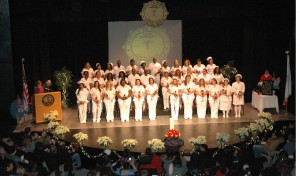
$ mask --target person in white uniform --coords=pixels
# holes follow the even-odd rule
[[[120,108],[120,112],[121,120],[122,122],[126,121],[129,122],[130,108],[131,103],[131,99],[132,91],[130,86],[126,84],[125,80],[123,79],[122,78],[121,83],[116,89],[116,94],[118,99],[118,103]]]
[[[187,68],[187,73],[183,75],[183,79],[185,80],[185,77],[188,75],[190,75],[191,79],[192,82],[196,82],[197,80],[197,79],[196,75],[192,72],[192,68],[190,67]]]
[[[122,65],[121,64],[121,60],[117,60],[117,64],[114,68],[114,72],[116,77],[120,76],[119,75],[119,73],[122,69],[123,70],[125,71],[125,67]]]
[[[221,87],[220,104],[220,109],[223,113],[223,118],[228,118],[229,116],[229,112],[231,108],[232,102],[232,89],[230,85],[229,84],[229,79],[227,78],[225,78],[222,86]]]
[[[199,81],[199,82],[195,89],[196,99],[197,108],[197,112],[198,118],[203,119],[205,118],[206,114],[207,106],[207,102],[208,88],[205,83],[205,81],[202,77]]]
[[[181,69],[182,73],[182,75],[188,74],[187,73],[187,69],[190,68],[192,69],[192,66],[189,59],[185,59],[184,64],[182,67],[182,71]]]
[[[96,81],[100,84],[100,88],[103,89],[105,86],[105,82],[103,78],[102,79],[100,71],[96,71],[95,73],[95,77],[93,79],[93,85]]]
[[[179,69],[179,70],[181,74],[181,67],[179,62],[180,61],[176,59],[174,62],[174,64],[171,69],[171,74],[174,75],[175,75],[176,70]]]
[[[81,80],[77,83],[80,84],[78,83],[83,83],[85,87],[89,90],[90,90],[93,85],[93,81],[89,76],[89,75],[88,71],[84,71],[84,77],[80,79]]]
[[[180,96],[180,85],[178,83],[178,79],[177,77],[173,77],[173,79],[172,83],[169,87],[168,89],[168,93],[170,94],[171,113],[171,118],[175,120],[178,120],[179,112],[179,106],[180,100],[179,102]]]
[[[97,68],[94,72],[94,77],[96,74],[96,72],[100,72],[101,77],[104,78],[105,78],[105,75],[104,70],[101,69],[101,64],[100,63],[96,63],[96,68]]]
[[[135,105],[135,120],[138,121],[142,121],[142,116],[143,106],[145,94],[145,89],[143,85],[141,85],[141,82],[139,78],[138,79],[137,77],[136,82],[132,89],[133,97],[134,95],[133,101]]]
[[[132,70],[132,75],[131,73],[128,77],[128,81],[130,86],[133,87],[135,84],[136,79],[140,79],[140,76],[138,75],[136,70],[135,69],[134,67]]]
[[[107,84],[107,82],[111,82],[114,87],[118,86],[117,85],[117,82],[113,77],[112,73],[109,73],[106,75],[105,84]]]
[[[144,72],[143,76],[142,74],[140,78],[141,80],[142,85],[146,88],[147,85],[149,85],[149,78],[153,77],[149,74],[149,70],[147,69],[145,69]]]
[[[205,68],[202,70],[202,74],[199,75],[197,79],[198,80],[202,79],[200,78],[204,79],[205,83],[207,86],[211,84],[211,74],[210,76],[207,72],[207,69]]]
[[[159,87],[160,83],[160,78],[161,68],[161,64],[157,62],[157,60],[155,57],[151,60],[153,61],[149,64],[149,68],[150,72],[154,79],[155,84]]]
[[[216,66],[213,61],[213,59],[210,55],[207,59],[208,63],[206,67],[207,71],[209,75],[213,75],[213,72]]]
[[[195,99],[194,92],[195,84],[191,81],[191,77],[192,76],[188,75],[185,77],[185,81],[181,84],[181,89],[182,99],[184,106],[184,118],[187,119],[192,119],[193,107],[194,97]]]
[[[124,70],[120,70],[119,73],[118,77],[116,79],[117,85],[120,85],[120,82],[123,78],[125,80],[126,84],[130,85],[129,84],[128,78],[127,78]]]
[[[138,72],[139,75],[143,75],[144,74],[144,70],[147,69],[147,65],[145,61],[141,61],[140,67],[141,65],[141,67]]]
[[[151,78],[149,78],[149,86],[148,84],[146,88],[146,92],[147,98],[146,96],[148,106],[149,118],[151,120],[155,120],[156,118],[156,108],[158,97],[158,88],[157,84],[155,84],[154,80],[151,76]]]
[[[138,70],[138,68],[135,64],[135,60],[133,59],[130,60],[130,65],[126,67],[126,74],[129,75],[132,73],[132,68],[136,68],[134,69]]]
[[[102,97],[100,87],[100,85],[98,81],[96,81],[95,80],[94,85],[90,92],[92,101],[92,106],[93,120],[94,124],[95,122],[99,123],[101,119],[100,116],[101,118],[102,108]]]
[[[164,73],[164,75],[161,80],[161,84],[162,90],[163,100],[164,110],[169,110],[170,106],[170,102],[169,100],[170,94],[168,92],[168,88],[172,82],[172,78],[169,75],[169,74],[168,70],[165,70]]]
[[[178,69],[176,69],[174,75],[173,74],[172,78],[176,77],[179,85],[180,85],[183,79],[181,71]]]
[[[211,118],[218,118],[219,102],[220,91],[220,87],[217,83],[216,79],[214,78],[212,78],[210,87],[209,88],[209,101],[211,112]]]
[[[163,60],[162,62],[161,73],[163,74],[166,70],[167,71],[170,72],[170,66],[169,68],[167,60]],[[164,75],[162,75],[162,76],[163,76]]]
[[[77,89],[75,93],[76,95],[78,108],[79,114],[79,119],[80,123],[86,123],[87,111],[87,103],[89,102],[88,98],[89,94],[89,91],[84,87],[84,83],[83,83],[79,81],[78,84],[79,84],[79,88]]]
[[[216,79],[218,84],[221,84],[222,83],[224,79],[223,75],[220,71],[219,66],[216,66],[213,72],[215,73],[212,75],[213,76],[211,77]]]
[[[103,100],[105,105],[106,111],[106,116],[107,122],[114,122],[114,112],[115,100],[115,96],[116,94],[115,89],[112,83],[113,82],[108,81],[106,84],[106,86],[103,92]]]
[[[116,77],[115,74],[113,67],[113,63],[108,63],[107,66],[107,70],[105,71],[105,75],[109,74],[107,73],[112,73],[114,79]]]
[[[94,76],[94,71],[89,62],[86,62],[85,66],[84,67],[81,72],[83,78],[84,76],[84,72],[87,71],[89,75],[88,76],[89,78],[93,78]]]
[[[245,84],[240,80],[242,79],[242,75],[241,74],[238,74],[235,76],[236,80],[237,81],[232,84],[233,99],[233,103],[235,112],[235,117],[241,117],[241,106],[244,105],[244,100]]]
[[[197,63],[193,68],[193,72],[196,76],[197,77],[201,74],[203,69],[205,68],[204,64],[202,64],[202,60],[199,58],[198,60],[197,58]]]

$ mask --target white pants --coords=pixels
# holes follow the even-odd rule
[[[131,98],[129,98],[125,100],[119,99],[118,98],[118,102],[120,110],[121,121],[123,122],[125,121],[129,122],[130,108],[131,102]]]
[[[168,109],[167,108],[169,109],[170,108],[170,104],[169,100],[170,94],[168,93],[168,89],[164,87],[162,87],[162,91],[163,99],[164,109]]]
[[[194,98],[194,94],[186,95],[188,94],[184,94],[182,95],[182,99],[184,106],[184,118],[187,119],[192,119],[193,107],[193,103],[195,96]]]
[[[171,118],[175,119],[173,120],[178,120],[179,112],[179,99],[181,98],[177,97],[177,98],[173,95],[170,96],[171,112]]]
[[[211,118],[218,118],[218,114],[219,104],[219,98],[216,100],[212,99],[214,98],[209,98],[209,102],[211,111]]]
[[[113,123],[114,117],[114,111],[115,99],[111,100],[104,99],[106,100],[104,100],[106,111],[106,116],[107,122],[112,121]]]
[[[205,97],[197,96],[196,99],[197,108],[197,112],[198,118],[205,118],[206,114],[207,104],[207,97]]]
[[[78,104],[79,118],[80,123],[86,123],[87,113],[87,103],[82,103],[84,104]]]
[[[136,99],[135,101],[134,99],[135,109],[135,120],[138,121],[142,121],[142,113],[144,100],[140,99],[141,100]]]
[[[97,102],[92,101],[92,108],[93,118],[93,122],[95,122],[99,123],[101,119],[100,118],[102,111],[102,102],[99,102],[99,104],[95,103]]]
[[[157,84],[159,90],[160,84],[160,76],[153,76],[154,78],[154,83]]]
[[[148,95],[147,98],[148,107],[149,117],[150,120],[155,120],[156,118],[156,112],[157,98],[158,100],[157,96],[151,97],[153,96]]]

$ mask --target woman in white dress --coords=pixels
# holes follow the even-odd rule
[[[213,75],[213,72],[216,66],[213,61],[213,59],[210,55],[207,59],[208,63],[206,67],[207,71],[209,75]]]
[[[181,67],[178,60],[176,59],[174,62],[174,64],[171,69],[172,75],[175,75],[176,70],[179,69],[179,70],[181,74]]]
[[[179,106],[180,100],[179,102],[180,96],[179,97],[180,93],[180,87],[178,83],[178,79],[177,77],[173,77],[173,79],[172,83],[169,87],[168,89],[168,93],[170,94],[171,113],[171,118],[175,120],[178,120],[179,112]]]
[[[203,78],[200,78],[199,83],[200,84],[196,86],[195,91],[196,96],[197,112],[198,118],[202,119],[205,118],[206,114],[207,106],[207,99],[208,89]]]
[[[125,80],[126,84],[129,84],[128,78],[126,77],[125,70],[120,70],[119,73],[118,77],[116,78],[117,86],[120,85],[120,82],[123,78]]]
[[[199,59],[197,59],[197,64],[193,67],[193,71],[196,77],[198,77],[201,73],[202,75],[202,71],[205,67],[203,63],[202,65],[202,61],[199,57]]]
[[[123,79],[122,79],[120,84],[116,89],[116,94],[118,99],[118,103],[120,110],[121,121],[123,122],[125,121],[129,122],[130,108],[131,103],[131,99],[132,91],[130,86],[126,84],[125,80]]]
[[[221,84],[223,82],[224,78],[222,74],[221,72],[220,74],[220,70],[218,66],[216,66],[213,72],[214,73],[212,77],[216,79],[217,80],[217,84]]]
[[[154,83],[154,78],[150,77],[152,78],[149,78],[149,85],[146,86],[147,104],[148,104],[149,118],[151,120],[155,120],[156,118],[156,108],[158,97],[158,88],[157,84]]]
[[[75,93],[76,95],[78,108],[79,114],[79,119],[80,123],[86,123],[87,111],[87,105],[89,101],[88,100],[89,92],[87,88],[85,88],[83,83],[79,81],[78,84],[79,84],[79,88],[77,89]]]
[[[84,77],[84,73],[86,70],[89,74],[89,76],[88,77],[92,79],[94,76],[94,71],[89,62],[85,62],[87,63],[85,65],[81,72],[82,76],[83,79]]]
[[[228,118],[229,116],[229,112],[231,108],[232,102],[232,89],[230,85],[229,84],[229,79],[227,78],[225,78],[222,86],[221,87],[220,104],[220,110],[224,111],[223,112],[223,118]]]
[[[161,72],[164,73],[166,71],[170,72],[170,66],[169,68],[167,60],[163,60],[162,63]],[[162,76],[163,76],[163,75],[162,74]]]
[[[212,78],[210,87],[209,88],[209,101],[211,112],[211,118],[218,118],[219,102],[220,91],[220,87],[217,83],[216,79],[214,78]]]
[[[145,89],[143,85],[141,85],[141,81],[138,77],[138,80],[137,78],[135,84],[132,89],[133,97],[134,95],[133,101],[135,105],[135,120],[138,121],[142,121],[142,115],[144,99],[145,93]]]
[[[93,78],[93,82],[94,84],[97,80],[100,85],[100,88],[103,89],[105,85],[105,81],[104,80],[101,76],[101,75],[100,71],[96,71],[95,73],[95,77]]]
[[[98,81],[96,81],[95,80],[94,85],[90,92],[92,101],[92,106],[93,120],[94,124],[95,122],[99,123],[101,119],[100,118],[102,110],[102,98],[101,94],[100,85]]]
[[[241,106],[244,105],[244,99],[245,85],[242,81],[241,83],[242,76],[241,74],[237,74],[235,77],[236,79],[236,83],[235,81],[232,85],[233,98],[233,102],[235,113],[235,117],[240,117],[241,115]]]
[[[105,78],[105,75],[104,70],[101,69],[101,64],[100,63],[96,63],[96,68],[98,68],[94,71],[94,75],[95,77],[97,71],[98,73],[99,71],[101,78]]]
[[[169,99],[170,95],[168,92],[168,88],[172,82],[172,78],[169,75],[169,74],[168,70],[165,70],[164,73],[164,75],[161,80],[162,91],[163,99],[164,110],[168,110],[170,107],[170,103]]]
[[[107,84],[107,82],[111,82],[111,83],[115,89],[117,85],[117,84],[116,80],[113,78],[113,74],[111,73],[109,73],[106,75],[105,84]]]
[[[175,78],[173,77],[177,78],[178,84],[180,85],[182,81],[182,75],[180,69],[176,69],[174,74],[172,78]]]
[[[195,97],[194,94],[194,90],[195,84],[191,81],[191,77],[192,76],[188,75],[185,77],[185,81],[181,84],[181,89],[182,99],[184,106],[184,118],[187,119],[192,119],[193,107],[193,102]]]
[[[105,75],[108,75],[106,74],[111,73],[113,76],[114,79],[116,77],[113,67],[113,63],[108,63],[107,66],[107,70],[105,71]]]
[[[192,69],[192,66],[189,59],[185,59],[184,64],[182,67],[182,68],[181,72],[182,70],[182,75],[187,74],[187,69],[190,68]]]
[[[138,73],[140,76],[144,74],[145,69],[147,69],[147,65],[145,61],[141,61],[141,65],[140,63],[141,68],[139,68]]]
[[[112,121],[110,122],[114,122],[114,110],[115,100],[115,96],[116,94],[115,89],[112,83],[113,82],[108,81],[106,84],[106,87],[103,92],[104,92],[103,95],[104,99],[103,100],[105,105],[106,111],[106,116],[107,122]]]

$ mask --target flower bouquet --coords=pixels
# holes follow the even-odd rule
[[[260,123],[263,122],[262,119],[264,120],[264,123],[266,130],[271,130],[273,129],[274,121],[272,118],[270,113],[261,112],[263,113],[260,113],[259,112],[258,117],[260,117],[260,121],[261,119]]]
[[[161,139],[157,139],[155,138],[149,141],[148,142],[149,145],[152,150],[156,152],[157,151],[161,150],[165,148],[164,144]]]
[[[239,128],[238,130],[234,130],[235,136],[236,134],[237,138],[238,136],[241,142],[245,141],[245,140],[249,135],[249,129],[245,127],[241,127],[243,128]]]
[[[88,135],[81,132],[77,133],[72,136],[80,143],[84,142],[83,141],[88,139]]]
[[[58,122],[50,121],[47,126],[48,126],[48,130],[52,132],[56,131],[55,130],[59,125],[59,123]]]
[[[58,116],[58,111],[54,110],[56,111],[50,111],[50,113],[44,114],[44,120],[49,122],[50,121],[54,121]]]
[[[138,141],[135,139],[124,139],[121,143],[125,149],[131,149],[135,147],[136,144],[137,146]]]
[[[166,149],[169,149],[173,151],[179,151],[180,147],[184,145],[184,141],[181,139],[178,138],[181,136],[180,132],[172,129],[168,131],[165,135],[164,144]]]
[[[110,137],[106,136],[101,136],[103,137],[98,137],[97,142],[100,146],[102,149],[106,149],[108,145],[112,144],[112,139]]]
[[[56,127],[54,131],[54,133],[62,138],[63,138],[66,133],[70,132],[70,130],[65,126],[60,125]]]
[[[206,137],[204,136],[199,136],[196,138],[190,138],[188,141],[190,144],[196,148],[200,146],[202,144],[207,144]]]
[[[231,134],[225,133],[217,133],[216,136],[217,143],[223,145],[228,142],[231,136],[229,135]]]

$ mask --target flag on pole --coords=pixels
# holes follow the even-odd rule
[[[287,106],[288,102],[288,99],[289,97],[292,93],[292,88],[291,75],[290,62],[290,58],[289,51],[284,52],[287,54],[287,69],[286,78],[285,93],[284,100],[283,104]]]
[[[26,74],[24,64],[24,58],[22,58],[22,71],[23,83],[23,87],[22,91],[24,92],[22,92],[23,104],[24,110],[27,112],[29,108],[29,102],[30,104],[29,95],[28,88],[26,78]]]

